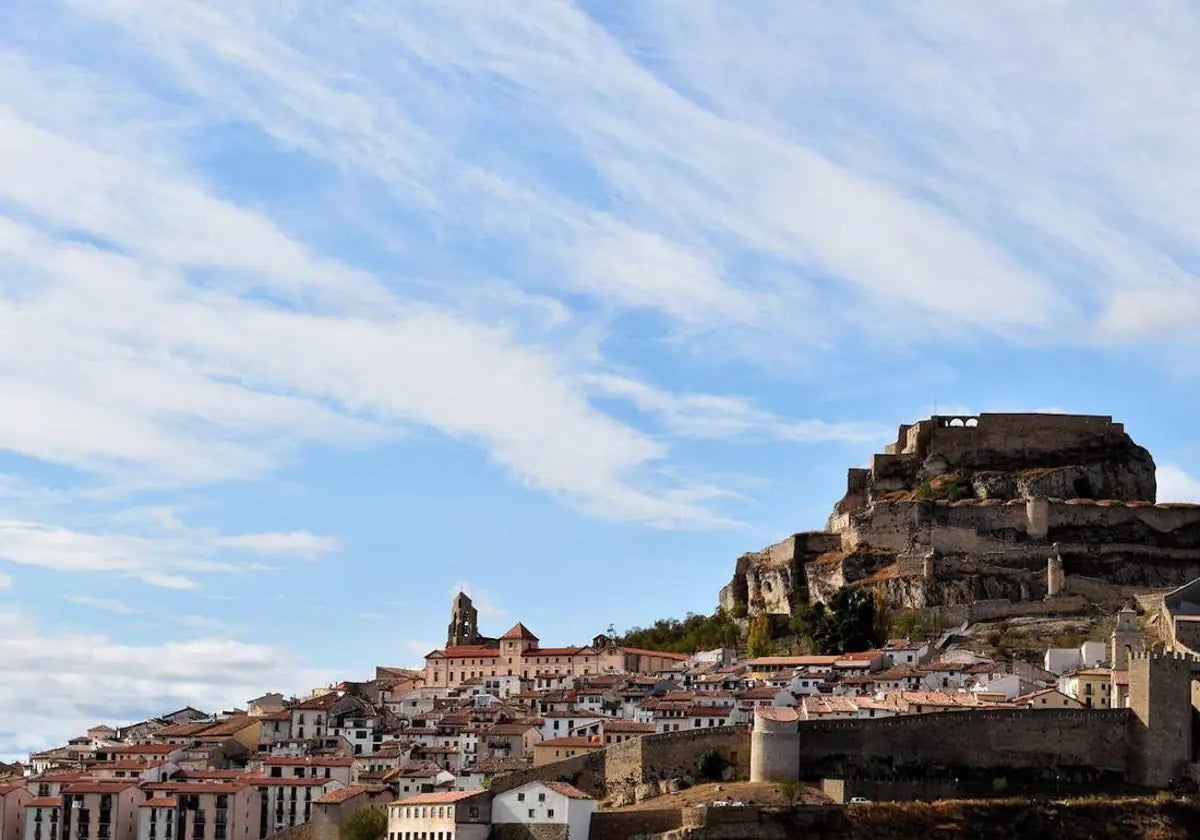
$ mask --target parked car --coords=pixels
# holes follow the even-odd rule
[[[871,800],[865,797],[859,796],[854,796],[849,799],[849,804],[866,804],[871,802]]]

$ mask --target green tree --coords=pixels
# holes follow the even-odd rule
[[[886,643],[889,637],[892,621],[892,611],[887,602],[885,591],[882,585],[877,585],[873,593],[873,598],[875,613],[872,631],[872,642],[878,647]]]
[[[787,803],[789,807],[794,807],[799,799],[801,792],[801,787],[799,781],[788,779],[779,783],[778,788],[781,795]]]
[[[813,604],[801,604],[794,613],[791,626],[794,633],[806,641],[810,650],[819,653],[825,653],[835,646],[832,635],[833,617],[823,602],[817,602]]]
[[[930,633],[924,617],[920,611],[915,609],[907,609],[895,613],[892,624],[892,632],[901,637],[914,640],[925,639]]]
[[[362,807],[351,814],[341,827],[339,833],[340,840],[380,840],[385,836],[388,824],[386,814],[382,809],[374,807]]]
[[[886,614],[880,621],[877,597],[882,600],[881,595],[861,588],[841,587],[829,597],[828,602],[801,606],[794,615],[792,625],[794,631],[808,640],[813,649],[823,654],[834,654],[864,651],[883,644],[886,640],[888,625]]]
[[[748,635],[747,646],[747,655],[753,659],[768,654],[771,646],[771,635],[769,619],[766,614],[760,613],[751,622]]]
[[[737,647],[741,636],[740,628],[731,616],[721,609],[710,615],[688,613],[684,620],[672,619],[660,619],[647,627],[635,627],[615,639],[617,644],[648,649],[687,653],[724,647]]]

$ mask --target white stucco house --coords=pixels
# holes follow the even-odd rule
[[[497,794],[492,801],[492,825],[513,824],[526,826],[541,825],[566,826],[566,840],[588,840],[591,818],[597,807],[596,801],[587,794],[564,782],[551,782],[534,781],[514,789]]]

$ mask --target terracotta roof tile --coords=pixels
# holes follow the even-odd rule
[[[392,804],[402,806],[447,804],[478,796],[487,796],[487,791],[449,791],[441,792],[420,794],[396,801]]]
[[[538,638],[520,622],[519,622],[499,638],[502,640],[527,640],[538,641]]]
[[[317,798],[311,801],[315,804],[336,804],[344,802],[361,794],[369,791],[367,787],[356,785],[328,792]]]
[[[763,719],[779,723],[795,722],[799,720],[799,712],[794,708],[786,707],[762,706],[755,709],[755,714]]]
[[[558,781],[541,782],[546,787],[562,795],[572,799],[589,800],[594,798],[566,782]]]

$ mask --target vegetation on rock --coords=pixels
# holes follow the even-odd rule
[[[772,638],[770,622],[766,614],[760,614],[751,621],[747,641],[747,655],[753,659],[770,653],[772,645]]]
[[[339,840],[380,840],[386,835],[388,822],[386,814],[381,808],[365,807],[353,812],[341,827],[339,831]]]
[[[666,618],[658,620],[648,627],[634,627],[615,640],[618,644],[633,647],[682,653],[691,653],[725,647],[737,647],[741,637],[741,629],[733,617],[723,611],[719,610],[710,616],[688,613],[684,620]]]
[[[886,609],[878,595],[862,588],[842,587],[833,593],[827,603],[803,604],[795,612],[791,626],[796,635],[807,641],[811,650],[822,655],[859,652],[878,647],[886,642],[889,623]]]

